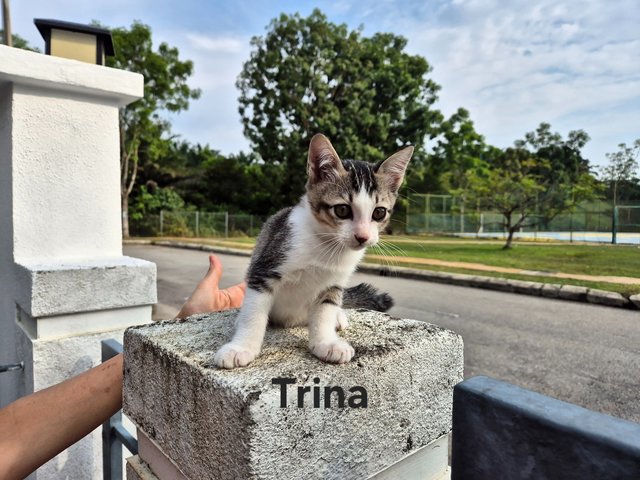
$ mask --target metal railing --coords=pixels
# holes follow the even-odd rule
[[[122,411],[120,410],[108,419],[102,426],[103,480],[122,480],[123,476],[123,456],[122,447],[124,447],[135,456],[138,452],[138,440],[122,425]],[[123,349],[122,344],[113,339],[110,339],[101,341],[102,363],[122,352]]]

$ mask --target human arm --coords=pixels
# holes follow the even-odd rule
[[[122,402],[122,372],[123,358],[121,354],[73,378],[17,400],[0,411],[0,460],[0,478],[13,479],[24,478],[45,462],[89,433],[121,408]]]

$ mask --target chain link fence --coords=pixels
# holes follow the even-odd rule
[[[640,244],[640,205],[619,205],[614,207],[611,202],[604,201],[584,202],[571,211],[549,218],[542,213],[531,215],[524,226],[517,232],[516,237],[538,239]],[[504,216],[498,212],[474,210],[470,211],[455,197],[448,195],[412,194],[409,198],[409,204],[407,210],[406,229],[408,234],[436,234],[485,237],[505,237],[507,233],[504,223]]]
[[[174,211],[173,211],[161,211],[160,214],[146,216],[142,219],[130,220],[130,231],[132,236],[151,237],[192,237],[201,238],[214,237],[223,238],[244,236],[249,237],[257,236],[265,220],[262,216],[243,214],[231,214],[227,212]]]

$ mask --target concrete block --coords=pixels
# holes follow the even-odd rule
[[[559,292],[559,298],[571,300],[576,301],[586,301],[587,297],[588,289],[587,287],[576,286],[570,285],[562,285],[562,286]]]
[[[106,259],[95,259],[79,262],[42,263],[32,264],[16,264],[16,273],[20,286],[17,290],[17,302],[22,310],[33,317],[40,317],[82,312],[128,307],[134,305],[151,305],[157,302],[156,285],[156,267],[154,263],[130,257],[119,257]]]
[[[450,431],[452,391],[463,375],[462,338],[452,332],[423,322],[393,318],[377,312],[348,311],[350,327],[340,334],[355,348],[356,355],[350,363],[341,365],[325,364],[307,352],[307,329],[268,329],[261,355],[247,368],[221,371],[213,366],[214,352],[231,337],[236,310],[192,317],[184,322],[171,321],[127,330],[124,343],[125,357],[124,411],[188,478],[245,479],[361,479],[372,475]],[[325,396],[325,387],[339,387],[345,392],[346,404],[339,405],[337,392]],[[282,407],[282,386],[272,379],[291,379],[292,384],[286,387],[287,403]]]
[[[610,306],[621,307],[625,306],[630,302],[625,297],[618,293],[595,289],[589,289],[587,293],[587,301],[591,303],[605,305]]]
[[[474,287],[477,288],[486,288],[485,283],[485,281],[487,277],[479,276],[469,276],[468,282],[468,286]]]
[[[471,280],[476,277],[467,274],[451,273],[446,273],[445,280],[446,283],[450,283],[456,285],[467,286],[471,285]]]
[[[559,479],[568,480],[599,479],[640,479],[640,425],[595,412],[487,377],[474,377],[455,386],[454,398],[452,448],[452,480],[520,479]]]
[[[640,294],[638,294],[630,296],[629,300],[634,304],[636,308],[640,308]]]
[[[511,279],[507,281],[513,287],[513,291],[517,293],[525,294],[530,295],[539,296],[544,284],[538,282],[515,280]]]
[[[123,106],[136,100],[143,95],[144,81],[142,74],[110,68],[48,55],[0,45],[0,55],[2,68],[0,70],[0,83],[11,82],[18,84],[25,84],[45,90],[56,90],[80,96],[81,95],[111,101],[117,106]]]
[[[541,288],[540,293],[542,297],[553,298],[557,298],[559,297],[559,293],[562,286],[563,285],[555,284],[543,284],[545,285]]]
[[[484,282],[484,288],[506,292],[514,292],[515,290],[514,286],[512,286],[508,280],[500,278],[495,278],[487,277]]]

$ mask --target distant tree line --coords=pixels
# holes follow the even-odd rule
[[[309,140],[317,131],[327,134],[343,157],[377,161],[410,143],[416,149],[398,207],[400,217],[407,205],[406,193],[450,193],[459,197],[462,204],[474,209],[480,207],[501,212],[509,235],[508,247],[515,230],[533,221],[533,212],[544,210],[549,218],[574,207],[579,202],[604,196],[618,203],[640,198],[638,167],[639,140],[629,147],[622,143],[617,151],[607,155],[610,164],[597,172],[581,152],[590,137],[582,130],[571,131],[565,140],[545,122],[504,150],[490,145],[476,130],[467,110],[460,108],[447,119],[435,106],[440,88],[430,77],[431,67],[424,57],[405,53],[406,38],[386,32],[367,37],[357,30],[330,22],[318,9],[306,17],[282,14],[271,22],[265,35],[252,38],[252,53],[238,76],[239,111],[251,151],[224,156],[209,145],[192,144],[175,136],[163,113],[184,111],[201,93],[187,84],[195,65],[180,58],[178,50],[162,42],[155,50],[150,27],[136,21],[131,27],[112,29],[117,54],[108,65],[142,73],[145,77],[145,98],[121,109],[121,165],[123,234],[129,236],[128,221],[164,210],[193,209],[266,215],[295,202],[303,192],[306,174],[306,153]],[[23,39],[18,46],[30,48]]]

